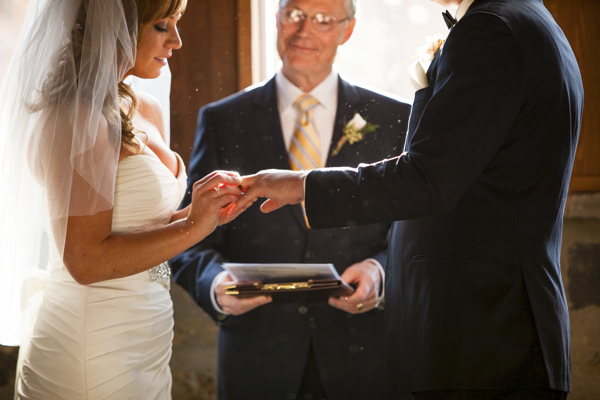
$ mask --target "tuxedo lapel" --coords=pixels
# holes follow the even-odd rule
[[[290,165],[288,153],[283,137],[280,118],[278,110],[278,102],[276,92],[275,78],[273,78],[263,86],[263,88],[256,90],[256,96],[253,104],[254,114],[252,119],[254,120],[254,128],[249,134],[256,135],[256,143],[260,143],[260,153],[252,155],[254,157],[263,157],[269,161],[268,164],[270,168],[283,169],[290,169]],[[302,229],[307,230],[306,224],[301,206],[297,205],[284,208],[291,213],[298,224]]]
[[[436,76],[437,72],[438,64],[444,50],[442,44],[442,46],[436,53],[426,73],[428,84],[432,89],[435,84]]]
[[[433,88],[436,81],[437,69],[440,57],[441,57],[442,49],[440,49],[435,55],[429,67],[426,72],[426,76],[428,84],[428,87],[422,89],[415,92],[415,94],[410,115],[406,143],[406,150],[410,149],[410,142],[417,127],[422,114],[426,105],[433,93]]]

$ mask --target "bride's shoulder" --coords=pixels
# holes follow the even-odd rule
[[[133,118],[137,121],[133,122],[138,125],[143,130],[147,132],[149,128],[157,130],[166,142],[163,108],[157,99],[149,93],[141,91],[135,91],[138,102],[136,112],[140,118]]]
[[[160,103],[154,96],[149,93],[143,91],[137,90],[135,93],[138,101],[138,105],[137,110],[144,118],[149,119],[157,120],[158,117],[162,121],[163,112],[162,107]]]

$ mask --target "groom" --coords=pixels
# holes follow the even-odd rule
[[[175,281],[186,289],[207,313],[219,321],[218,388],[220,399],[357,399],[400,399],[393,392],[389,378],[384,347],[384,313],[378,305],[381,298],[390,224],[386,222],[343,230],[314,230],[307,227],[301,205],[296,205],[264,217],[257,206],[244,212],[235,222],[221,228],[208,238],[172,260]],[[402,151],[410,110],[410,105],[353,85],[340,78],[332,66],[338,47],[350,38],[355,24],[355,3],[347,0],[282,0],[277,15],[277,48],[282,61],[282,69],[268,82],[205,107],[200,112],[195,145],[189,167],[190,184],[214,169],[231,169],[247,174],[266,168],[290,168],[307,161],[297,147],[308,144],[294,127],[303,120],[302,104],[310,104],[312,108],[302,132],[314,131],[309,144],[320,142],[313,151],[319,154],[314,164],[331,167],[354,165],[392,156]],[[223,287],[231,281],[221,264],[226,260],[232,262],[261,263],[333,263],[344,281],[358,286],[353,296],[321,302],[276,303],[276,298],[262,296],[244,299],[225,294]],[[350,120],[358,120],[364,134],[363,139],[353,143],[347,139]]]
[[[304,199],[310,225],[316,229],[395,220],[390,241],[386,282],[386,337],[393,381],[399,392],[412,392],[416,399],[565,399],[570,387],[569,314],[560,273],[560,253],[563,212],[579,133],[583,103],[583,87],[578,65],[567,39],[540,0],[438,0],[444,6],[458,5],[455,25],[427,71],[428,86],[416,92],[406,145],[401,156],[373,164],[338,170],[323,169],[310,172],[265,171],[243,179],[247,195],[238,202],[240,207],[263,196],[272,199],[262,206],[264,212]]]

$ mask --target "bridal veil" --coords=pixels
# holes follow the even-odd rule
[[[91,215],[112,208],[116,171],[121,143],[118,84],[134,63],[137,31],[137,14],[134,0],[30,0],[25,25],[13,59],[0,88],[0,314],[3,320],[0,326],[0,344],[17,346],[29,318],[26,311],[32,308],[34,295],[42,288],[49,246],[56,246],[59,254],[63,256],[68,216]]]

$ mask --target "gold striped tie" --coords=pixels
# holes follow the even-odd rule
[[[300,118],[296,126],[289,152],[290,165],[292,170],[308,170],[320,167],[322,163],[321,150],[321,143],[313,122],[311,110],[319,104],[318,100],[308,94],[303,94],[296,99],[293,106],[300,111]],[[302,207],[306,224],[310,229],[304,206],[304,202],[302,202]]]
[[[289,152],[290,163],[293,170],[308,170],[320,167],[322,162],[321,159],[321,143],[313,122],[311,110],[319,104],[318,100],[308,94],[303,94],[294,101],[294,107],[300,111],[300,118],[296,126]]]

